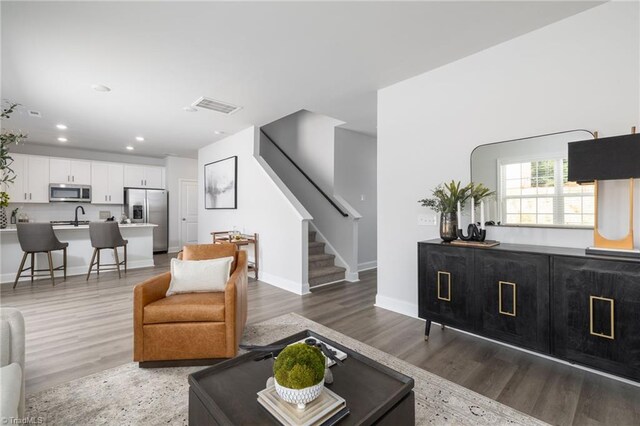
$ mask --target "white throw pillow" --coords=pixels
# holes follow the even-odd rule
[[[229,257],[196,261],[171,259],[171,279],[170,286],[166,294],[168,296],[181,293],[208,292],[223,292],[230,275],[230,270],[234,257]]]
[[[22,369],[18,363],[12,363],[0,368],[0,392],[1,396],[0,409],[0,417],[5,425],[5,419],[16,418],[18,417],[18,407],[20,403],[22,383]]]

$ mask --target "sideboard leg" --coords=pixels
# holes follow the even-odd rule
[[[425,331],[424,340],[427,341],[428,341],[430,332],[431,322],[430,320],[426,320],[425,327]]]

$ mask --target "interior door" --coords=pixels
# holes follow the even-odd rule
[[[146,190],[147,206],[147,222],[158,225],[159,226],[153,228],[153,252],[167,251],[168,247],[168,215],[167,192],[163,190]]]
[[[197,228],[198,208],[198,201],[197,180],[181,180],[179,192],[180,214],[180,247],[190,244],[197,244],[198,242]]]

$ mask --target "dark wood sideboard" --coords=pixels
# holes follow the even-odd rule
[[[425,339],[428,339],[432,321],[534,351],[638,381],[640,377],[640,260],[585,255],[584,250],[555,247],[505,244],[490,248],[476,248],[453,246],[436,239],[418,243],[419,285],[418,292],[419,316],[426,320]]]

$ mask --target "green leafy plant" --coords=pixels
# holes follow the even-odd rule
[[[0,192],[0,208],[4,208],[8,207],[9,201],[9,194],[6,192]]]
[[[0,133],[0,184],[10,184],[14,182],[16,177],[15,173],[11,167],[13,160],[8,149],[10,145],[16,145],[26,139],[27,135],[20,132],[15,132],[3,129]],[[0,117],[2,119],[9,119],[11,115],[20,104],[5,101],[5,105],[1,108]]]
[[[451,182],[438,185],[432,192],[432,198],[426,198],[418,201],[422,206],[430,208],[438,213],[455,213],[457,210],[457,205],[459,201],[463,209],[466,203],[472,196],[474,199],[474,204],[478,205],[482,199],[493,196],[495,193],[481,183],[479,184],[470,183],[463,187],[460,181],[456,182],[452,180]]]
[[[472,196],[474,200],[474,204],[478,205],[483,199],[486,199],[494,196],[495,192],[490,190],[489,188],[485,186],[481,183],[477,184],[472,183],[471,198]]]
[[[473,189],[473,183],[462,187],[460,181],[456,182],[452,180],[451,182],[438,185],[432,192],[433,198],[426,198],[418,201],[422,206],[430,208],[436,212],[441,213],[454,213],[457,209],[457,204],[459,201],[463,207],[464,204],[470,196]]]
[[[292,389],[301,389],[316,385],[321,382],[324,377],[325,367],[325,357],[318,348],[302,343],[297,343],[289,346],[282,350],[276,359],[273,369],[275,379],[281,386]]]

